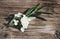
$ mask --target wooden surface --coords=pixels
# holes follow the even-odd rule
[[[1,30],[0,35],[0,39],[56,39],[55,35],[55,31],[58,30],[60,30],[60,1],[58,0],[0,0],[0,32]],[[4,18],[8,16],[8,15],[13,13],[14,14],[18,12],[23,12],[28,8],[30,8],[36,5],[37,4],[40,3],[41,5],[45,5],[45,6],[42,10],[41,8],[41,12],[47,12],[52,13],[52,15],[44,14],[43,14],[40,16],[44,18],[48,20],[46,21],[44,21],[36,19],[30,22],[29,27],[28,25],[28,29],[26,29],[26,30],[23,34],[22,32],[15,29],[10,28],[6,28],[4,24],[4,23],[8,23],[7,22]],[[5,34],[8,34],[6,37]],[[13,32],[13,30],[14,30],[14,31]]]

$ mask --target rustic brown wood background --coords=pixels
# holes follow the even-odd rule
[[[0,39],[57,39],[55,36],[55,32],[56,30],[60,30],[60,0],[0,0]],[[19,12],[23,12],[28,8],[30,8],[36,5],[37,4],[40,3],[42,5],[43,5],[47,6],[42,9],[41,8],[41,12],[48,12],[53,14],[51,15],[43,14],[40,16],[44,18],[48,20],[46,21],[44,21],[36,19],[30,22],[29,27],[28,25],[28,29],[26,29],[26,30],[23,34],[22,32],[12,28],[5,28],[5,27],[4,23],[8,23],[7,22],[4,18],[8,16],[8,15],[14,13],[12,14]],[[9,34],[7,36],[4,34]]]

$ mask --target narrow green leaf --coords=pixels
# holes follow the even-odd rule
[[[38,4],[34,7],[31,8],[34,8],[34,12],[33,10],[32,13],[35,12],[38,8],[40,4]],[[30,15],[30,14],[29,13],[29,15]]]
[[[30,14],[39,10],[39,7],[37,7],[41,4],[37,4],[36,6],[29,9],[25,12],[26,14],[24,15],[29,16],[30,16]]]
[[[8,25],[10,25],[10,27],[13,23],[13,21],[14,17],[13,19],[9,20]]]
[[[19,18],[19,22],[17,26],[17,29],[20,30],[22,26],[20,19]]]
[[[27,14],[26,13],[30,8],[27,9],[27,10],[23,12],[23,14]]]
[[[44,21],[48,21],[47,20],[41,17],[35,17]]]
[[[33,12],[35,8],[34,6],[33,8],[31,8],[27,11],[25,15],[27,16]]]
[[[33,9],[35,10],[30,13],[35,13],[39,11],[37,10],[39,10],[44,7],[39,5],[41,4],[39,4]],[[30,16],[32,14],[27,15]]]
[[[30,14],[30,18],[32,16],[36,17],[42,14],[40,13],[35,13],[31,15]]]
[[[54,15],[52,13],[46,12],[36,12],[36,13],[47,14]]]
[[[13,20],[18,18],[14,17],[10,19],[8,23],[9,26],[13,26]]]

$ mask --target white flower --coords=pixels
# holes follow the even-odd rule
[[[21,23],[23,27],[23,28],[27,28],[29,23],[28,16],[27,18],[24,14],[23,17],[21,19]]]
[[[19,17],[23,14],[19,12],[19,13],[14,15],[15,17]]]
[[[34,17],[30,17],[28,18],[27,16],[23,15],[23,17],[21,19],[21,23],[23,27],[21,29],[22,32],[26,31],[24,30],[27,29],[28,26],[30,21],[36,18]]]
[[[23,13],[19,13],[14,15],[16,16],[14,17],[20,17],[22,15],[23,15],[23,16],[20,21],[21,21],[21,23],[23,27],[19,29],[23,32],[25,31],[25,28],[26,30],[28,26],[30,21],[36,18],[34,17],[27,17],[27,16],[22,14]],[[13,22],[14,20],[14,25],[18,25],[18,23],[19,21],[14,19]]]
[[[13,22],[14,20],[14,25],[18,25],[18,23],[19,21],[14,19]]]
[[[25,31],[25,28],[22,27],[20,30],[23,32]]]

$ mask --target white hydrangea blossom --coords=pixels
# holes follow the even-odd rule
[[[14,19],[13,22],[14,20],[14,25],[18,25],[18,23],[19,21]]]

